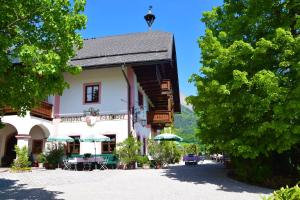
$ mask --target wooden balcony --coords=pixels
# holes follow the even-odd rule
[[[148,124],[171,124],[173,121],[173,116],[171,111],[166,110],[163,110],[159,111],[149,111],[147,114],[147,120]]]
[[[171,81],[169,80],[163,80],[161,84],[161,88],[162,94],[167,94],[171,93]]]
[[[30,115],[46,119],[52,119],[52,104],[50,104],[46,102],[41,102],[41,104],[37,107],[33,109],[30,111]],[[3,114],[6,115],[16,115],[17,113],[16,111],[11,108],[7,106],[2,109]]]
[[[46,102],[41,102],[41,104],[37,107],[32,109],[30,112],[31,115],[47,119],[52,119],[52,106],[53,108],[52,104],[50,104]]]

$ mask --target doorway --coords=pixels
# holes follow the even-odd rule
[[[9,135],[6,140],[5,147],[4,155],[2,159],[2,166],[4,167],[8,167],[12,164],[14,159],[16,158],[15,145],[17,145],[16,133]]]

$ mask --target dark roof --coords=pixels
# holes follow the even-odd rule
[[[112,65],[124,63],[134,63],[152,61],[167,60],[171,60],[172,56],[173,34],[167,32],[149,31],[151,32],[133,33],[129,34],[106,37],[91,39],[84,40],[84,44],[82,49],[78,51],[76,56],[71,60],[71,64],[75,65],[79,65],[83,67],[93,66],[108,65]]]
[[[72,65],[79,65],[86,69],[93,68],[98,68],[114,66],[124,64],[128,64],[132,66],[147,65],[152,65],[168,63],[169,69],[171,71],[174,94],[175,112],[180,112],[180,106],[179,91],[177,67],[175,43],[173,34],[172,33],[156,31],[148,31],[150,32],[134,33],[98,38],[84,40],[83,48],[78,51],[76,56],[70,60]]]

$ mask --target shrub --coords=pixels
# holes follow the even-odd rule
[[[47,163],[51,164],[52,165],[58,165],[61,161],[64,154],[64,149],[62,147],[58,147],[60,148],[50,150],[46,156]]]
[[[150,162],[147,156],[138,156],[138,161],[137,159],[138,165],[138,166],[142,167],[144,165],[150,164]]]
[[[92,154],[90,153],[84,153],[83,158],[86,159],[90,158]]]
[[[256,160],[250,159],[237,158],[233,157],[232,159],[234,164],[235,172],[236,175],[239,180],[251,183],[257,184],[261,184],[265,180],[272,175],[272,170],[268,164],[265,160],[255,159]]]
[[[156,142],[152,140],[149,140],[148,143],[148,148],[150,156],[151,156],[158,165],[161,165],[165,163],[169,163],[167,164],[174,163],[179,162],[179,161],[181,157],[181,152],[179,148],[177,146],[175,142],[170,141],[166,141]]]
[[[15,145],[16,158],[13,163],[12,166],[12,170],[19,171],[23,171],[32,169],[30,168],[31,162],[29,161],[28,150],[26,146],[25,146],[21,148],[17,145]]]
[[[298,184],[293,187],[289,188],[287,185],[284,189],[283,186],[281,189],[274,191],[272,195],[268,197],[264,197],[263,200],[299,200],[300,198],[300,189],[298,185]]]
[[[148,140],[148,150],[149,154],[155,162],[156,164],[161,165],[162,165],[163,162],[164,164],[165,159],[163,153],[162,154],[162,149],[160,143],[157,142],[153,140]]]
[[[38,155],[37,160],[39,163],[46,163],[47,162],[46,155],[42,153]]]
[[[160,142],[160,143],[162,147],[162,151],[164,159],[168,164],[173,164],[179,162],[181,157],[181,152],[175,142],[171,141],[162,141],[164,142]]]
[[[131,168],[139,159],[139,152],[141,145],[141,143],[131,136],[122,142],[118,144],[118,147],[116,151],[116,155],[117,155],[121,162],[127,166],[127,168]]]

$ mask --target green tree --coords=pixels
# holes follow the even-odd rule
[[[233,156],[251,159],[262,157],[270,157],[293,149],[299,152],[300,130],[300,46],[300,2],[295,0],[245,0],[241,1],[231,0],[225,0],[223,5],[203,14],[202,20],[207,27],[205,35],[198,40],[202,55],[201,75],[193,74],[191,80],[197,88],[198,95],[188,97],[188,102],[193,105],[195,113],[199,116],[198,125],[201,141],[229,153]]]
[[[1,87],[0,92],[0,107],[9,106],[23,114],[35,106],[49,95],[61,94],[68,85],[64,80],[63,73],[65,72],[73,74],[80,71],[80,67],[71,67],[69,61],[75,54],[76,50],[82,47],[83,41],[78,30],[85,28],[87,18],[83,13],[85,5],[85,0],[76,0],[72,1],[68,0],[5,0],[1,1],[0,12],[0,83]]]
[[[197,155],[199,152],[199,148],[197,144],[185,144],[184,147],[184,153],[187,154],[193,154]]]

